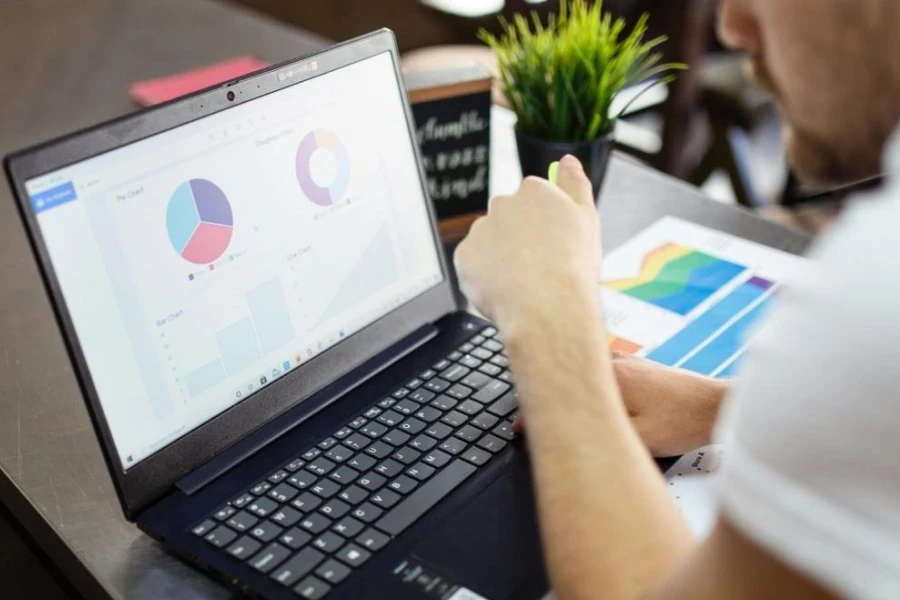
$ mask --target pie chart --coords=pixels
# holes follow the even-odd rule
[[[301,141],[296,156],[296,174],[299,185],[305,196],[313,203],[322,206],[329,206],[341,200],[348,187],[350,175],[350,159],[345,146],[338,136],[331,130],[321,128],[308,132]]]
[[[230,204],[223,191],[214,183],[205,179],[191,179],[177,187],[169,201],[166,217],[166,226],[169,239],[174,249],[186,260],[195,264],[205,264],[210,263],[220,257],[226,249],[231,239],[233,228],[233,216]]]

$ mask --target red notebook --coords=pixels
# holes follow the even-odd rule
[[[133,83],[128,91],[130,96],[139,106],[148,106],[174,99],[201,89],[212,86],[261,69],[266,67],[270,64],[251,56],[243,56],[179,74]]]

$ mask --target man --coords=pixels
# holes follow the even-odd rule
[[[596,298],[596,277],[601,268],[601,249],[591,188],[576,159],[567,156],[561,163],[557,186],[530,177],[513,196],[493,198],[488,216],[476,222],[454,256],[464,290],[478,308],[500,325],[520,392],[520,407],[531,452],[547,566],[555,592],[560,599],[776,599],[900,598],[900,234],[900,186],[894,183],[853,210],[818,247],[812,274],[780,296],[778,309],[751,352],[742,382],[731,392],[717,434],[730,447],[721,479],[721,514],[714,532],[702,544],[692,539],[644,444],[657,454],[680,453],[709,440],[727,385],[635,359],[614,360],[610,355]],[[807,182],[839,182],[880,172],[880,156],[900,118],[900,4],[897,0],[723,0],[719,33],[727,43],[751,53],[761,79],[777,97],[785,115],[788,158]],[[886,171],[900,172],[900,141],[887,155]]]

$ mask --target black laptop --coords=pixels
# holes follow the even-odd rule
[[[459,310],[425,188],[393,35],[382,30],[327,50],[10,156],[6,168],[125,515],[175,554],[244,593],[262,598],[497,600],[542,597],[546,589],[527,459],[511,428],[517,402],[501,335],[490,324]]]

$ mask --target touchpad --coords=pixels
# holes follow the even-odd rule
[[[432,565],[453,583],[469,589],[490,600],[523,599],[539,599],[545,594],[547,587],[543,564],[532,489],[529,479],[506,474],[493,483],[415,548],[413,554],[422,561]]]

